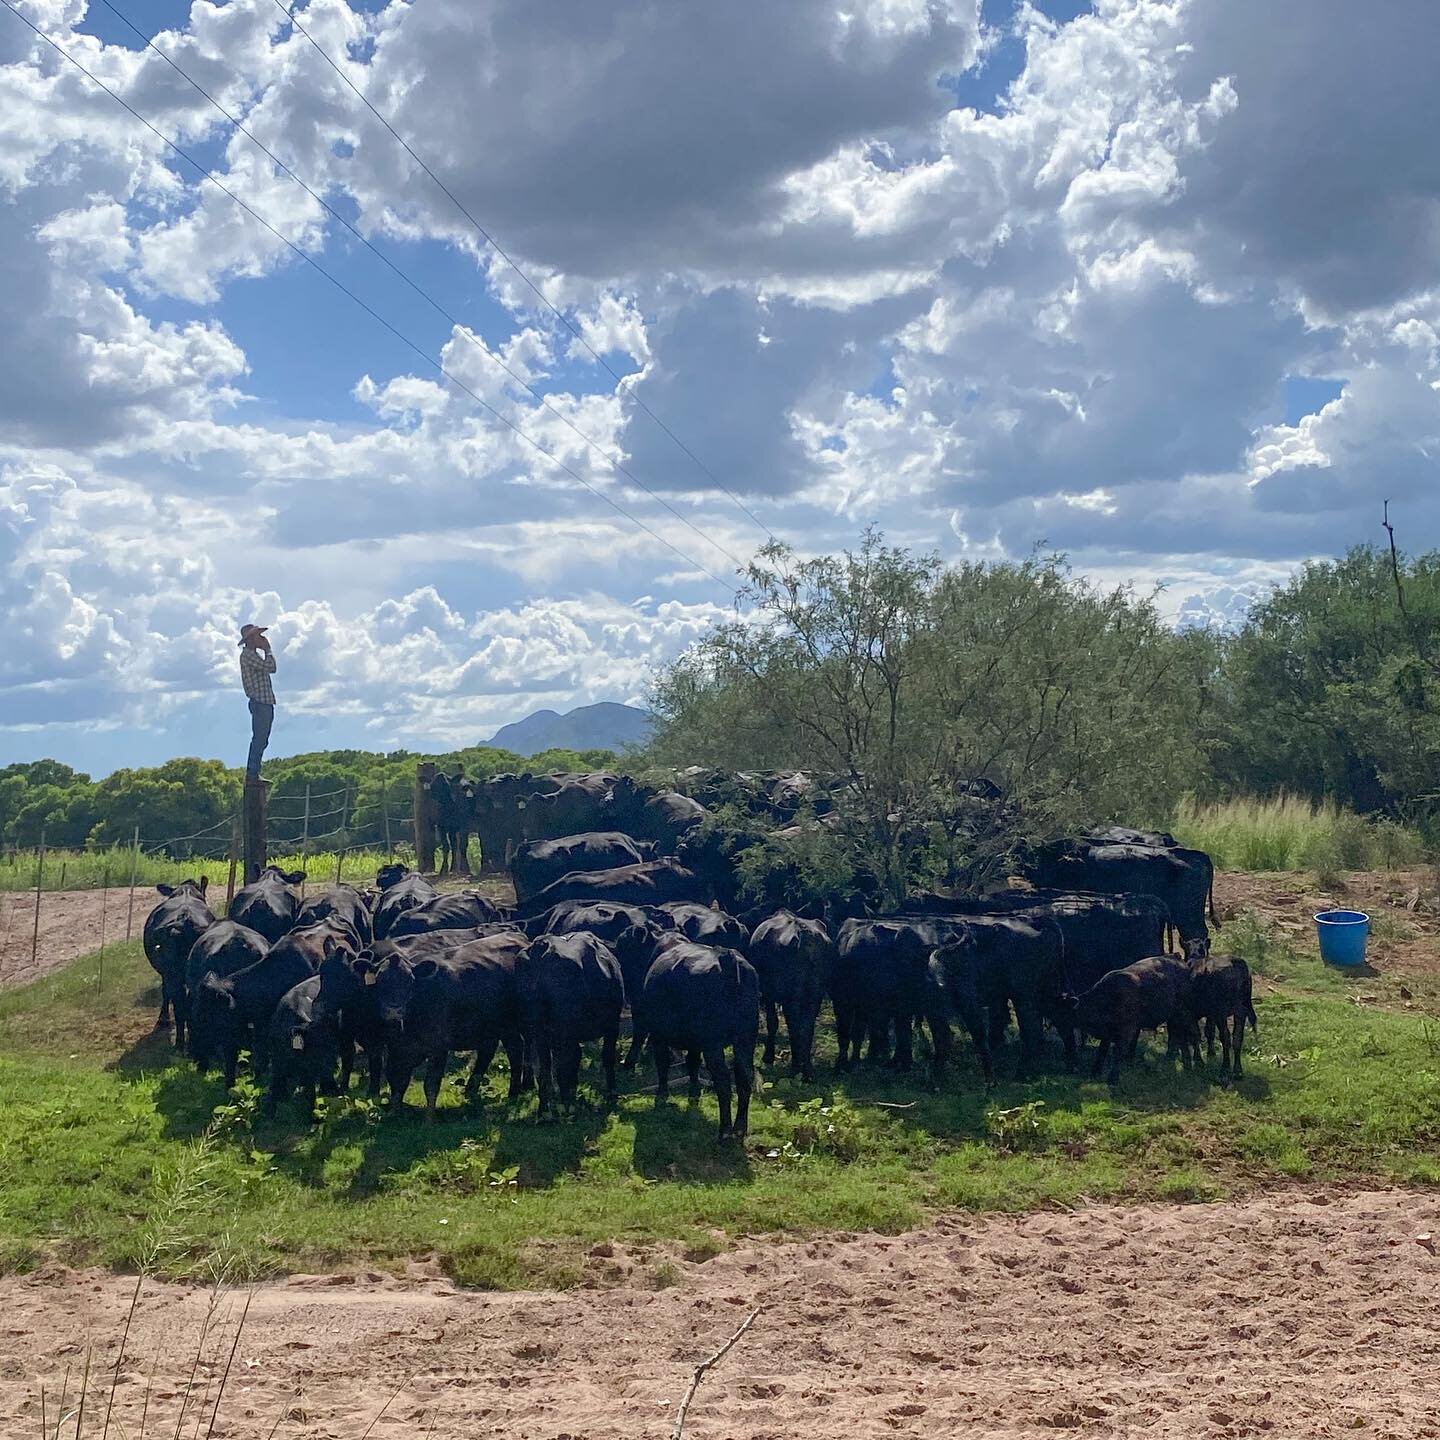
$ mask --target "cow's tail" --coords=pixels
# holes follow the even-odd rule
[[[1212,862],[1208,886],[1207,901],[1208,914],[1211,922],[1218,925],[1218,919],[1215,908],[1214,899],[1214,867]]]
[[[1245,1019],[1254,1033],[1258,1035],[1258,1018],[1253,1004],[1253,1000],[1247,997],[1245,1008]]]

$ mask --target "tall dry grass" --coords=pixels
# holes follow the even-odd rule
[[[1170,827],[1184,845],[1207,851],[1220,869],[1241,871],[1310,870],[1333,873],[1343,870],[1392,869],[1419,863],[1424,858],[1425,844],[1418,832],[1387,820],[1373,821],[1328,802],[1317,803],[1300,796],[1281,794],[1270,798],[1240,797],[1202,804],[1189,797],[1181,801]]]

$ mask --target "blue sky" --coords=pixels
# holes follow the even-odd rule
[[[559,471],[140,129],[9,15],[0,22],[0,415],[0,600],[17,643],[0,663],[0,761],[52,754],[96,772],[188,752],[239,759],[246,717],[235,679],[234,628],[250,617],[271,625],[280,661],[278,751],[353,744],[382,749],[471,743],[534,708],[643,698],[649,676],[732,608],[737,569],[763,537],[745,510],[803,551],[843,548],[867,525],[956,559],[1022,554],[1043,537],[1098,580],[1163,588],[1168,615],[1223,620],[1307,558],[1375,538],[1386,495],[1411,549],[1440,544],[1432,455],[1440,454],[1440,317],[1429,242],[1440,222],[1434,71],[1440,37],[1422,0],[1395,0],[1381,25],[1342,0],[1108,0],[1102,5],[984,0],[799,0],[697,9],[510,0],[308,0],[300,19],[540,287],[553,311],[497,258],[269,0],[115,2],[450,315],[457,330],[238,135],[99,2],[21,0],[22,10],[390,323],[567,466]],[[505,379],[486,347],[534,387]]]

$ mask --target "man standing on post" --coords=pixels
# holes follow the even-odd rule
[[[275,697],[270,677],[276,670],[276,663],[264,627],[246,623],[241,630],[240,670],[252,720],[252,735],[246,770],[247,779],[259,779],[261,758],[268,743],[274,719]]]

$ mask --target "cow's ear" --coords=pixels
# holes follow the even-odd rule
[[[326,960],[331,960],[338,953],[339,947],[337,942],[333,936],[327,936],[323,943],[323,955]]]
[[[202,874],[199,881],[199,890],[203,898],[208,890],[208,877]]]
[[[416,962],[412,968],[413,975],[418,979],[428,978],[438,973],[439,967],[434,959],[427,958]]]
[[[297,885],[303,882],[306,878],[306,872],[303,870],[298,870],[284,873],[282,877],[288,884]]]
[[[167,898],[173,896],[175,892],[174,887],[168,884],[161,883],[155,886],[156,891]]]

